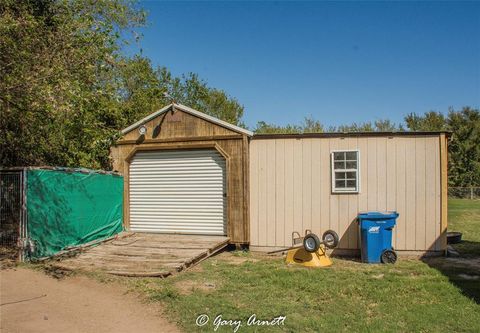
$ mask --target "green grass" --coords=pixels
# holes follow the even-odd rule
[[[473,260],[478,260],[478,253],[480,213],[479,201],[449,200],[449,230],[462,231],[467,242],[456,246],[464,258],[438,258],[419,260],[400,260],[394,265],[368,265],[353,261],[334,258],[334,265],[328,268],[314,269],[286,266],[282,258],[265,256],[242,251],[221,254],[208,259],[193,269],[166,279],[150,278],[122,278],[90,273],[92,277],[106,283],[117,282],[124,283],[133,291],[142,294],[147,302],[161,302],[165,308],[166,316],[187,332],[211,332],[215,329],[211,321],[219,314],[223,319],[242,320],[243,325],[238,332],[409,332],[480,332],[480,280],[465,280],[461,275],[480,276],[480,269],[468,265]],[[253,314],[263,320],[282,315],[287,316],[283,326],[247,327],[246,319]],[[210,316],[210,322],[201,328],[196,325],[195,320],[201,313]],[[233,332],[233,327],[219,327],[218,332]]]
[[[470,255],[480,256],[480,200],[454,199],[449,199],[448,228],[449,231],[459,231],[463,233],[463,242],[455,245],[453,247],[463,255],[472,256]]]
[[[395,265],[366,265],[351,261],[336,259],[333,267],[321,269],[308,269],[286,266],[281,259],[258,258],[251,254],[243,264],[231,264],[228,255],[206,260],[201,266],[202,270],[190,271],[165,280],[152,279],[130,280],[132,288],[143,293],[152,301],[160,301],[165,304],[170,317],[175,319],[187,331],[212,331],[213,326],[209,324],[202,328],[196,327],[195,320],[199,314],[207,314],[212,319],[220,313],[224,319],[240,319],[244,321],[254,313],[259,318],[267,319],[282,315],[287,316],[284,327],[264,327],[259,331],[323,331],[336,332],[341,331],[356,332],[360,331],[379,332],[444,332],[459,331],[480,332],[480,306],[468,298],[439,271],[418,260],[401,260]],[[186,292],[177,286],[186,282],[190,287]],[[241,327],[241,332],[255,331],[255,327]],[[205,290],[204,285],[216,285],[210,290]],[[252,263],[248,258],[259,260]],[[232,331],[225,328],[219,331]]]
[[[480,332],[480,305],[475,302],[475,297],[480,295],[479,280],[466,281],[457,277],[462,273],[472,274],[471,268],[457,262],[453,264],[446,258],[419,260],[401,260],[394,265],[366,265],[354,261],[335,259],[332,267],[320,269],[308,269],[286,266],[281,258],[270,258],[245,252],[236,252],[207,259],[200,267],[165,280],[151,279],[130,279],[128,283],[133,290],[140,291],[151,302],[161,301],[166,307],[167,314],[188,332],[195,331],[211,332],[215,326],[210,322],[220,313],[223,319],[239,319],[244,322],[239,332],[301,331],[312,332],[322,331],[337,332]],[[480,201],[449,200],[449,230],[463,231],[466,242],[456,247],[463,254],[474,256],[478,254],[480,238]],[[268,319],[281,315],[286,315],[285,325],[270,327],[246,327],[246,319],[254,313],[258,318]],[[196,327],[195,320],[199,314],[207,314],[211,321],[204,327]],[[228,326],[217,331],[231,332],[232,328]]]
[[[465,242],[456,246],[464,258],[439,258],[419,260],[401,260],[394,265],[367,265],[348,260],[335,259],[332,267],[320,269],[308,269],[286,266],[281,258],[274,258],[243,252],[225,253],[207,260],[198,267],[167,279],[124,279],[131,289],[144,295],[149,302],[161,302],[165,305],[167,316],[188,332],[213,332],[214,326],[211,321],[221,313],[223,319],[242,320],[243,325],[238,332],[273,332],[277,331],[298,332],[316,332],[320,331],[339,332],[480,332],[480,280],[468,280],[458,277],[463,274],[480,275],[480,272],[466,264],[480,254],[480,201],[449,200],[449,230],[463,232]],[[254,313],[258,318],[267,319],[282,315],[287,316],[283,326],[248,327],[245,320]],[[201,328],[196,325],[195,320],[199,314],[208,314],[211,322]],[[218,328],[217,332],[232,332],[232,326]]]

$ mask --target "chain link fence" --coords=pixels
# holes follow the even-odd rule
[[[0,259],[8,257],[13,257],[16,255],[19,248],[19,239],[23,238],[24,224],[24,211],[23,207],[24,199],[24,179],[22,170],[14,171],[7,171],[1,170],[0,173]]]
[[[453,198],[458,198],[474,200],[480,200],[480,187],[449,187],[448,190],[448,197]]]

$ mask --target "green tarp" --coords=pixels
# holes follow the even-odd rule
[[[28,224],[27,232],[32,244],[30,257],[34,259],[52,255],[68,247],[80,245],[91,241],[110,237],[122,231],[123,176],[108,174],[46,170],[27,170],[26,192]]]

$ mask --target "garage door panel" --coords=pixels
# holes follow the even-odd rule
[[[226,218],[225,214],[226,204],[226,199],[224,195],[226,191],[226,166],[225,159],[215,150],[180,150],[178,151],[156,151],[140,152],[135,155],[130,165],[130,181],[129,185],[130,199],[130,227],[132,231],[205,234],[214,235],[225,235],[225,228]]]

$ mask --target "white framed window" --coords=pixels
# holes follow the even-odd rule
[[[357,150],[343,150],[341,151],[331,151],[331,157],[332,193],[359,193],[360,189],[360,181],[359,177],[360,167],[360,152]]]

